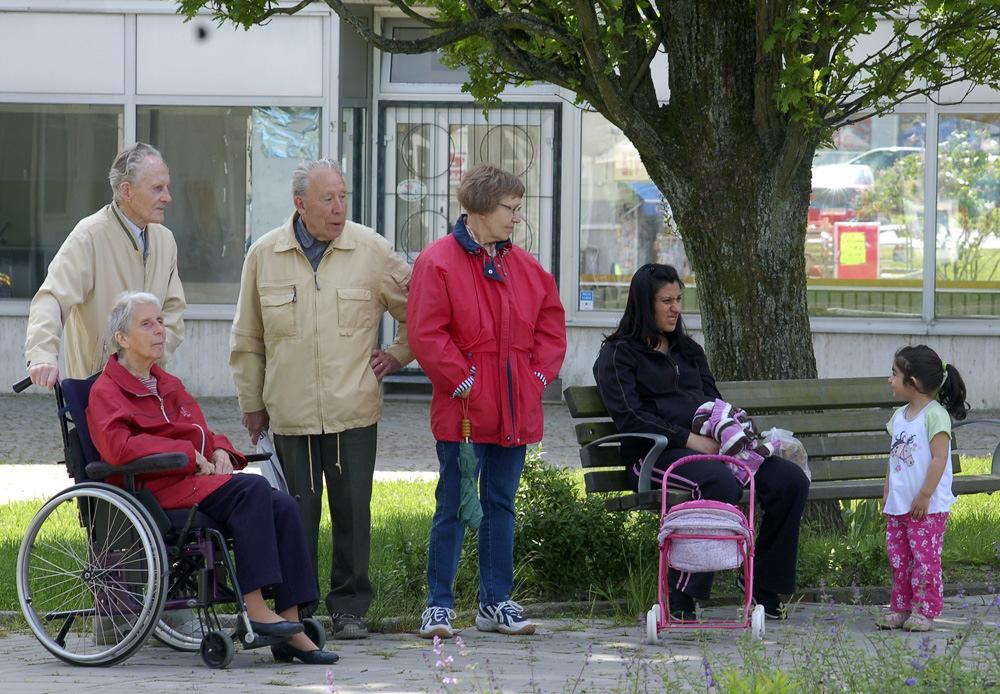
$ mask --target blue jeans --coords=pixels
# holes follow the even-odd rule
[[[513,583],[513,549],[515,497],[525,460],[526,446],[509,448],[491,444],[473,444],[479,462],[476,471],[479,482],[479,496],[484,511],[478,533],[479,572],[480,576],[479,599],[480,604],[495,604],[509,599]],[[429,541],[428,562],[428,606],[454,608],[453,586],[458,567],[465,529],[457,516],[461,475],[457,464],[459,444],[454,442],[437,442],[436,450],[439,461],[439,479],[436,490],[436,507]]]

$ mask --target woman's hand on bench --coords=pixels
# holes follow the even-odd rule
[[[712,438],[700,435],[693,432],[689,435],[686,444],[686,448],[702,453],[712,455],[718,454],[720,450],[719,443]]]

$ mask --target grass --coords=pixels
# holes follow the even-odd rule
[[[610,600],[619,604],[617,618],[629,623],[655,600],[657,563],[654,517],[646,513],[623,519],[583,500],[582,472],[534,472],[524,478],[538,487],[523,492],[518,514],[519,545],[515,559],[515,597],[525,600]],[[397,629],[414,629],[425,604],[427,543],[434,506],[434,482],[376,481],[373,490],[371,577],[377,593],[367,619],[374,626],[391,617]],[[889,575],[884,553],[884,520],[871,503],[848,504],[848,534],[805,525],[800,534],[799,586],[889,585]],[[998,567],[997,544],[1000,539],[1000,494],[961,496],[953,508],[944,542],[944,581],[982,583],[987,571]],[[43,500],[32,500],[0,505],[0,610],[19,610],[15,582],[16,555],[22,536]],[[458,611],[472,611],[478,585],[475,533],[468,533],[455,584]],[[320,550],[320,586],[328,585],[330,547],[328,514],[324,511]],[[963,458],[963,474],[980,474],[989,470],[988,459]],[[722,574],[716,582],[718,596],[736,596],[733,579]],[[522,502],[525,497],[533,500],[531,506]]]

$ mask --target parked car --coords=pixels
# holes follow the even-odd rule
[[[847,164],[868,166],[874,174],[891,167],[902,158],[915,154],[922,154],[924,149],[920,147],[898,146],[875,148],[860,154],[848,160]]]
[[[858,198],[863,192],[874,186],[874,173],[869,165],[857,164],[835,164],[813,167],[812,191],[809,210],[809,221],[814,224],[823,221],[831,225],[835,222],[853,218]]]

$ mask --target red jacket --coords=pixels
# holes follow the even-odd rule
[[[471,239],[461,217],[452,233],[423,249],[414,264],[407,307],[408,343],[432,384],[431,428],[436,441],[461,441],[462,399],[453,397],[454,390],[470,375],[471,366],[477,368],[468,401],[473,441],[512,447],[540,441],[543,433],[542,382],[557,378],[566,350],[565,318],[555,281],[530,254],[508,242],[498,245],[494,261]]]
[[[185,508],[201,501],[229,480],[231,475],[196,475],[195,451],[210,460],[215,449],[220,448],[228,451],[236,468],[246,467],[246,459],[225,436],[210,431],[200,408],[178,379],[154,364],[150,372],[156,379],[159,396],[154,395],[118,362],[117,355],[113,355],[91,389],[87,417],[91,437],[103,460],[113,465],[122,465],[147,455],[169,452],[184,452],[189,459],[186,467],[139,478],[138,484],[151,490],[165,509]]]

